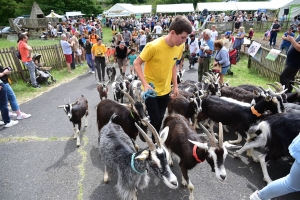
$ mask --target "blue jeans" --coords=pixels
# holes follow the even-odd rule
[[[277,32],[275,32],[271,31],[270,36],[270,46],[271,46],[273,42],[274,46],[276,43]]]
[[[7,91],[5,85],[2,83],[0,83],[1,88],[2,87],[0,91],[0,107],[2,118],[5,124],[9,123],[10,121],[8,106],[7,101]]]
[[[95,71],[94,60],[92,60],[92,54],[86,54],[86,60],[89,67],[92,71]]]
[[[37,86],[35,71],[36,67],[34,63],[32,62],[34,61],[30,61],[26,62],[23,62],[24,65],[28,68],[30,76],[31,84],[35,86],[36,84]]]
[[[4,83],[7,93],[7,98],[13,111],[17,111],[20,110],[16,97],[14,92],[9,84],[10,83],[6,83],[5,85]]]
[[[263,200],[267,200],[276,197],[284,195],[289,193],[296,192],[300,191],[300,163],[295,160],[288,175],[284,177],[274,181],[269,184],[261,190],[259,192],[259,197]]]

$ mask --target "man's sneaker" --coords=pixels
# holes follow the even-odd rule
[[[18,124],[18,121],[14,120],[10,120],[10,122],[4,125],[6,126],[3,126],[7,128],[12,126]]]
[[[17,114],[12,112],[9,112],[9,116],[12,117],[17,117]]]
[[[93,74],[95,74],[95,71],[90,72]]]
[[[89,73],[92,73],[92,71],[93,70],[89,69]]]
[[[22,113],[20,116],[17,116],[18,121],[19,120],[23,119],[27,119],[27,118],[31,117],[31,114]]]
[[[259,197],[258,193],[258,190],[257,190],[250,196],[250,200],[263,200]]]
[[[6,124],[2,121],[0,121],[0,125],[4,125]]]

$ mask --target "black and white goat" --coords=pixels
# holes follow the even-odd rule
[[[78,139],[76,143],[79,148],[80,144],[80,136],[81,124],[82,124],[81,120],[84,115],[86,117],[85,122],[85,127],[87,127],[87,123],[88,123],[87,119],[88,111],[88,102],[86,98],[82,95],[81,97],[77,99],[74,103],[71,103],[59,106],[59,108],[63,108],[73,125],[74,129],[74,139]],[[78,126],[78,128],[75,127],[76,123]]]
[[[209,143],[202,141],[200,137],[195,130],[183,116],[176,114],[172,114],[167,117],[164,122],[164,127],[169,127],[170,134],[169,134],[165,143],[166,146],[170,152],[170,157],[169,164],[173,166],[172,156],[172,152],[176,154],[180,158],[179,165],[181,169],[182,175],[182,185],[186,187],[187,185],[190,192],[189,200],[193,200],[194,198],[193,193],[194,187],[188,175],[188,171],[194,168],[197,164],[205,161],[206,159],[212,170],[215,173],[218,180],[222,181],[226,180],[227,174],[224,165],[225,159],[227,155],[227,151],[225,146],[229,143],[223,145],[223,134],[222,125],[223,124],[219,123],[219,142],[220,143],[216,144],[214,134],[212,134],[200,124],[205,131],[209,139]]]
[[[121,78],[117,78],[112,84],[112,93],[113,91],[114,100],[118,102],[121,101],[121,103],[123,103],[123,99],[124,95],[122,91],[126,91],[126,84]]]
[[[247,141],[243,147],[239,150],[234,153],[236,157],[240,156],[243,152],[249,149],[256,148],[262,148],[263,153],[258,156],[258,159],[253,153],[252,156],[253,160],[260,162],[265,181],[268,183],[272,182],[267,170],[266,162],[270,160],[275,160],[282,157],[289,156],[289,152],[288,148],[291,143],[295,137],[299,134],[300,130],[300,113],[282,113],[269,116],[257,124],[251,126],[247,133]]]
[[[99,133],[100,131],[104,125],[108,123],[112,115],[115,113],[118,117],[115,121],[115,123],[119,124],[123,129],[126,134],[135,141],[138,134],[138,130],[135,125],[135,122],[144,128],[146,128],[146,123],[145,125],[144,121],[149,121],[149,120],[146,114],[146,109],[144,104],[139,101],[135,101],[130,97],[128,93],[124,92],[123,92],[130,102],[129,107],[109,99],[106,99],[100,102],[97,107],[97,119],[98,129]],[[143,140],[142,136],[141,139]]]
[[[267,109],[272,113],[281,113],[286,112],[282,102],[282,98],[279,96],[267,96],[263,98],[253,106],[247,106],[235,103],[228,100],[223,99],[216,96],[210,96],[210,95],[203,98],[202,103],[202,111],[198,115],[198,121],[202,121],[209,118],[215,122],[222,122],[223,125],[227,125],[234,129],[237,132],[243,136],[246,136],[246,131],[249,129],[250,125],[257,122]],[[242,138],[240,137],[235,141],[231,141],[231,143],[236,143],[241,142]]]
[[[140,80],[134,80],[130,83],[129,90],[129,95],[136,101],[142,101],[141,96],[143,91],[142,86],[142,84]]]
[[[118,192],[118,196],[123,200],[137,200],[137,189],[147,188],[150,178],[147,171],[148,169],[152,172],[170,188],[175,190],[178,186],[178,182],[176,177],[171,170],[167,162],[168,152],[164,147],[164,143],[170,129],[167,127],[161,131],[161,138],[150,123],[146,122],[156,139],[157,147],[155,145],[146,133],[136,124],[135,124],[145,139],[149,148],[149,149],[136,152],[131,140],[123,130],[122,127],[110,121],[110,122],[101,129],[101,137],[99,145],[99,149],[100,157],[105,166],[104,179],[105,184],[109,181],[109,176],[106,167],[110,169],[113,173],[117,173],[118,177],[118,181],[116,187]]]
[[[99,94],[100,98],[101,102],[103,98],[107,99],[108,91],[108,85],[109,81],[106,83],[98,83],[97,90]]]
[[[116,74],[116,70],[114,66],[114,65],[110,66],[107,66],[106,68],[106,72],[109,80],[112,82],[115,80]]]

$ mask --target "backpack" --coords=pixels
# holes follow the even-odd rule
[[[22,59],[21,56],[20,52],[17,50],[16,50],[15,54],[17,58],[21,60]]]

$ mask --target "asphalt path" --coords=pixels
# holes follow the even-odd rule
[[[111,181],[105,185],[103,181],[103,173],[104,167],[100,161],[97,138],[98,134],[96,123],[96,106],[100,101],[98,93],[96,89],[97,83],[93,74],[86,73],[71,81],[61,85],[21,105],[21,110],[32,114],[31,118],[20,121],[18,125],[8,128],[0,127],[0,200],[42,200],[46,199],[61,200],[75,199],[94,200],[119,200],[115,187],[117,180],[117,174],[111,175]],[[243,154],[241,158],[234,158],[230,149],[225,164],[227,174],[227,180],[223,182],[218,181],[207,162],[200,163],[188,173],[194,186],[194,195],[196,200],[236,200],[249,199],[250,194],[266,185],[263,180],[263,175],[259,163],[254,162]],[[76,141],[72,139],[73,128],[66,115],[58,106],[64,104],[64,100],[73,102],[82,94],[88,99],[89,107],[88,126],[82,130],[81,148],[76,148]],[[180,186],[175,190],[170,189],[161,181],[155,185],[155,178],[152,174],[148,188],[138,192],[138,199],[147,200],[187,200],[189,195],[188,189]],[[270,176],[273,180],[288,175],[292,162],[287,161],[270,161],[268,169]],[[192,69],[184,73],[184,79],[197,80],[197,69]],[[286,200],[300,200],[300,193],[294,193],[275,199]],[[181,184],[181,173],[176,158],[172,170]],[[232,133],[224,133],[224,140],[234,139],[237,137]],[[137,142],[140,147],[147,147],[138,137]],[[113,99],[109,83],[109,98]]]

